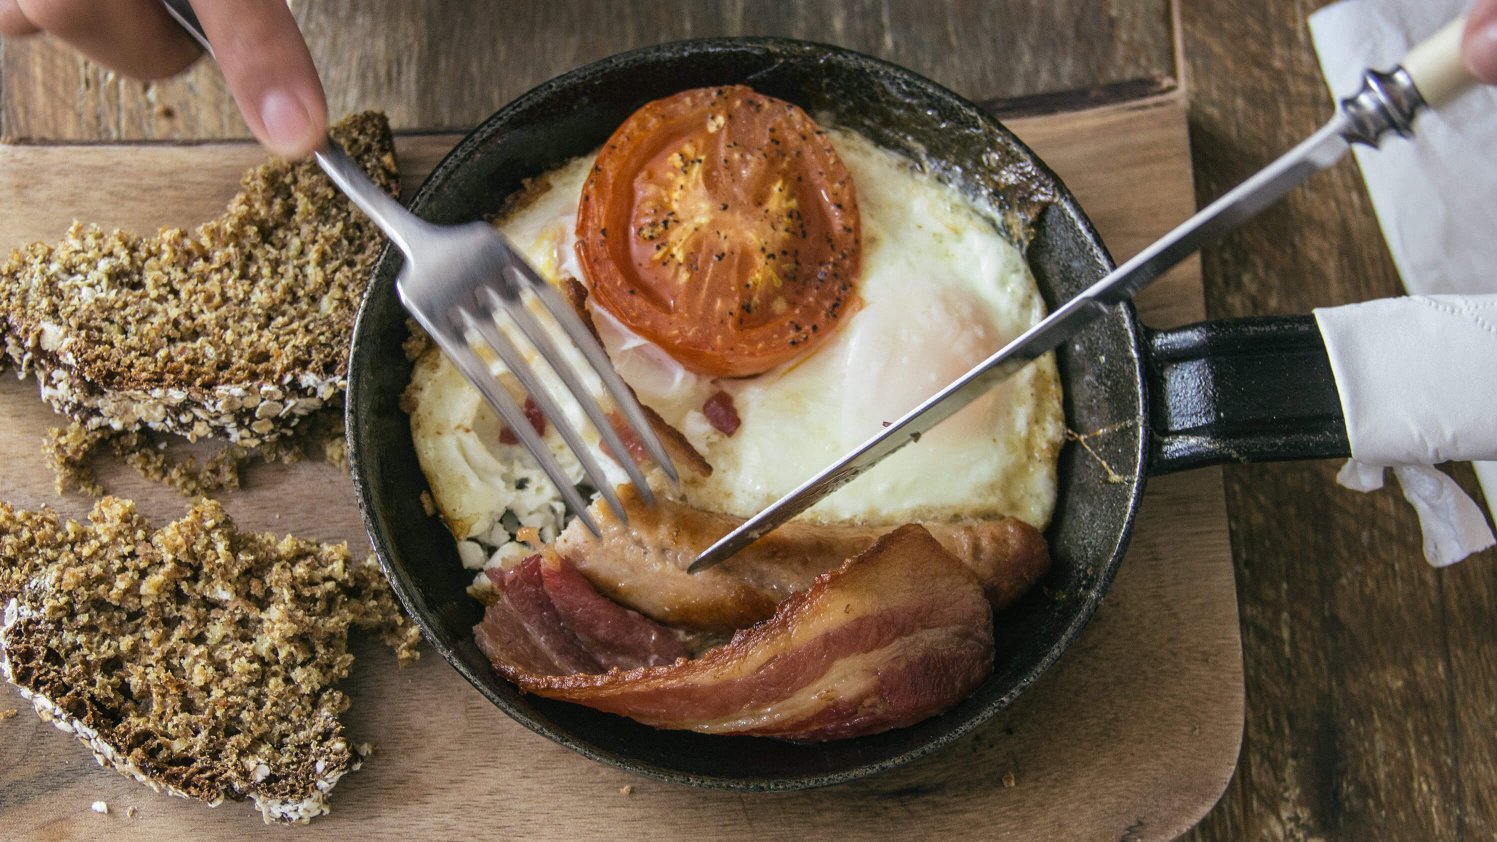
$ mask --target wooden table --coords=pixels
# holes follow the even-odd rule
[[[613,2],[609,26],[596,23],[598,5],[584,0],[516,0],[494,3],[304,2],[296,6],[337,113],[376,103],[403,129],[464,129],[537,81],[602,55],[645,43],[709,34],[780,34],[830,41],[893,59],[1009,114],[1040,110],[1060,95],[1104,102],[1187,86],[1198,200],[1214,197],[1317,126],[1330,108],[1304,24],[1308,4],[1270,0],[1247,7],[1232,0],[1194,0],[1177,8],[1166,0],[1058,0],[1053,3],[849,0],[833,8],[792,2]],[[1452,569],[1433,571],[1422,562],[1417,521],[1395,490],[1360,496],[1334,485],[1335,463],[1229,467],[1225,474],[1241,616],[1248,709],[1238,772],[1220,803],[1191,834],[1198,839],[1357,838],[1458,839],[1497,836],[1497,728],[1497,553],[1488,552]],[[1208,315],[1215,317],[1294,312],[1399,293],[1400,287],[1353,164],[1343,164],[1204,255]],[[116,78],[45,40],[0,45],[0,135],[45,140],[209,139],[246,134],[214,68],[200,67],[179,80],[148,86]],[[1458,466],[1453,475],[1475,492],[1470,470]],[[451,34],[437,46],[423,36],[432,30]]]

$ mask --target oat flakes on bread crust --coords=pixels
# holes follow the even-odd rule
[[[342,775],[358,767],[363,754],[349,743],[340,718],[350,700],[332,686],[346,675],[353,659],[347,648],[350,627],[378,631],[404,661],[414,657],[419,634],[401,615],[373,559],[357,564],[345,546],[237,532],[219,503],[200,500],[182,520],[155,531],[128,501],[105,497],[84,524],[61,520],[53,511],[25,512],[0,503],[0,671],[29,699],[40,716],[86,743],[99,761],[156,789],[213,803],[252,798],[267,821],[304,821],[327,811],[327,794]]]
[[[250,446],[281,436],[304,415],[339,399],[346,384],[346,355],[355,315],[382,243],[376,227],[350,204],[313,162],[274,161],[249,171],[225,213],[190,232],[165,228],[151,239],[74,224],[59,244],[38,243],[12,253],[0,270],[0,327],[10,361],[39,380],[42,395],[53,407],[92,428],[151,429],[195,438],[212,435]],[[399,188],[392,141],[384,116],[373,112],[349,116],[330,131],[381,187],[394,194]]]

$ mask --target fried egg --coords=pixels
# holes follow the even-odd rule
[[[601,339],[621,376],[645,403],[681,432],[714,468],[710,476],[686,478],[680,491],[687,504],[748,518],[962,375],[1044,316],[1044,303],[1021,252],[1000,233],[992,213],[904,158],[851,132],[832,129],[829,135],[855,182],[862,221],[862,254],[858,293],[863,305],[814,350],[760,376],[740,379],[715,378],[692,373],[597,306],[590,308]],[[1047,355],[801,516],[814,521],[885,524],[1009,515],[1044,528],[1056,502],[1056,458],[1065,433],[1058,377],[1052,358]],[[554,533],[563,515],[554,490],[520,447],[499,442],[499,424],[473,388],[433,349],[418,362],[407,397],[417,452],[442,514],[457,535],[500,550],[483,559],[474,547],[463,550],[468,566],[508,562],[519,550],[497,559],[520,520]],[[548,174],[499,226],[543,276],[555,284],[568,277],[585,280],[573,248],[578,199],[592,161],[583,157]],[[715,428],[702,411],[706,401],[721,390],[731,397],[741,424],[731,436]],[[582,472],[551,430],[546,437],[576,480]],[[623,471],[603,455],[612,480],[624,482]],[[580,412],[568,411],[575,425],[585,429]],[[587,428],[584,435],[596,446],[597,433]]]

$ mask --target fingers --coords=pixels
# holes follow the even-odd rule
[[[37,33],[41,30],[30,22],[21,11],[15,0],[0,0],[0,36],[23,36]]]
[[[1476,78],[1488,84],[1497,84],[1497,0],[1478,0],[1469,14],[1463,38],[1462,53],[1467,67]]]
[[[202,51],[170,18],[156,0],[109,0],[105,3],[86,0],[0,0],[0,34],[13,35],[30,34],[39,30],[45,31],[67,42],[94,61],[129,76],[142,79],[159,79],[181,72],[196,60]]]
[[[302,157],[321,146],[326,135],[327,107],[324,93],[308,49],[284,0],[193,0],[193,5],[232,92],[252,132],[270,150],[286,157]]]
[[[194,7],[231,90],[252,132],[269,150],[288,157],[302,157],[321,145],[326,134],[327,110],[325,97],[310,55],[285,0],[193,0]],[[156,79],[177,74],[197,60],[202,50],[168,15],[157,0],[0,0],[0,36],[23,36],[45,31],[67,42],[94,61],[134,78]]]

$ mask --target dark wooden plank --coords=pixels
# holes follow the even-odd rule
[[[1489,783],[1497,773],[1497,731],[1492,730],[1497,646],[1497,551],[1438,572],[1423,563],[1417,521],[1394,487],[1363,497],[1334,484],[1335,463],[1232,467],[1225,471],[1242,617],[1248,708],[1243,755],[1229,795],[1194,833],[1195,839],[1489,839],[1497,835],[1497,806]],[[1274,0],[1247,8],[1233,0],[1196,0],[1182,9],[1198,202],[1216,196],[1320,125],[1331,108],[1305,25],[1306,3]],[[1215,317],[1294,312],[1402,293],[1355,166],[1345,162],[1203,256],[1209,312]],[[1455,475],[1474,490],[1469,470],[1459,467]]]
[[[682,38],[745,34],[789,36],[839,44],[904,64],[972,98],[986,100],[1131,84],[1167,85],[1175,76],[1168,5],[1164,0],[1062,0],[1046,3],[996,3],[979,0],[848,0],[834,4],[776,0],[506,0],[500,3],[388,0],[326,0],[296,4],[296,12],[322,73],[333,114],[374,107],[385,110],[399,129],[460,129],[469,127],[535,84],[578,65],[629,48]],[[13,138],[84,140],[211,139],[245,136],[246,132],[215,68],[203,63],[182,78],[152,85],[120,79],[47,38],[7,42],[0,63],[4,84],[0,105],[0,134]]]

